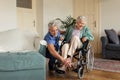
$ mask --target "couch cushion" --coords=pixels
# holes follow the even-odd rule
[[[39,34],[38,36],[37,32],[29,30],[25,30],[24,32],[23,30],[24,37],[24,41],[23,42],[24,46],[23,49],[26,50],[35,50],[35,41],[37,41],[36,39],[39,38]],[[37,43],[38,43],[39,42],[37,42]]]
[[[28,30],[25,31],[17,29],[13,29],[13,30],[6,31],[4,32],[0,32],[0,52],[3,51],[1,52],[5,51],[3,52],[12,51],[18,51],[31,50],[35,50],[34,47],[35,37],[38,37],[37,33],[33,31],[26,31]]]
[[[41,69],[45,68],[45,59],[40,53],[32,51],[33,52],[13,52],[12,54],[8,52],[4,53],[0,53],[0,71],[10,71],[21,70],[25,70],[28,69],[26,70],[33,69]]]
[[[116,32],[114,31],[116,30],[110,29],[109,30],[105,30],[105,32],[107,36],[110,43],[119,44],[119,38]]]
[[[114,44],[107,44],[106,47],[106,49],[117,51],[120,51],[120,45]]]

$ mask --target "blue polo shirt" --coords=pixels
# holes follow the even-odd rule
[[[46,39],[47,44],[53,44],[57,52],[59,49],[59,42],[60,36],[60,32],[58,30],[58,33],[56,37],[53,37],[50,33],[49,31],[44,38],[45,41]]]

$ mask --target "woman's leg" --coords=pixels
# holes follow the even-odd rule
[[[67,57],[69,48],[69,44],[67,43],[65,43],[62,47],[62,55],[64,58],[65,60]]]
[[[72,38],[70,42],[70,47],[68,53],[69,56],[73,57],[74,54],[77,48],[81,48],[82,47],[82,43],[80,39],[78,38],[80,37],[75,36],[73,37]]]

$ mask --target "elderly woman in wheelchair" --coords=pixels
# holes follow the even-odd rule
[[[64,59],[66,59],[70,62],[71,62],[73,57],[76,57],[76,53],[75,55],[76,50],[81,54],[82,54],[83,57],[85,57],[87,52],[88,52],[88,47],[87,49],[89,41],[93,40],[94,38],[91,32],[90,31],[90,30],[86,24],[86,17],[82,16],[78,16],[76,20],[76,24],[71,25],[67,30],[65,36],[65,37],[62,44],[61,51],[63,52],[61,52]],[[58,69],[65,71],[66,68],[64,64],[63,66]],[[79,61],[79,58],[78,59]]]

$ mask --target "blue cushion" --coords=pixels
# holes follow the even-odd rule
[[[40,46],[39,53],[43,55],[44,56],[46,56],[46,48],[48,48],[44,45],[40,44]]]
[[[108,38],[109,42],[115,44],[119,44],[119,38],[116,32],[114,31],[116,30],[110,29],[109,30],[105,30],[105,32]]]
[[[12,52],[14,53],[6,52],[7,53],[3,52],[5,53],[0,53],[0,71],[9,71],[20,70],[24,70],[29,69],[27,70],[32,69],[44,69],[45,67],[45,59],[41,54],[37,52],[32,51],[30,52]]]

